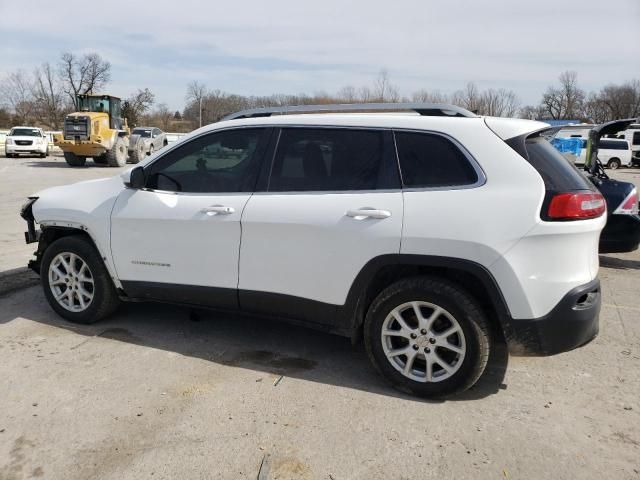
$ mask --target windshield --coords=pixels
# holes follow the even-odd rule
[[[132,134],[136,135],[135,134],[142,136],[140,137],[151,137],[151,130],[149,129],[134,129],[132,133]]]
[[[9,136],[41,136],[40,131],[37,129],[25,128],[15,128],[10,131]]]
[[[100,97],[78,97],[78,106],[80,111],[99,112],[109,112],[110,102],[108,98]]]

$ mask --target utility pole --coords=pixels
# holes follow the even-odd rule
[[[199,105],[199,126],[201,129],[202,125],[202,97],[200,94]]]

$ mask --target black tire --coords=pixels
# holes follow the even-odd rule
[[[13,154],[5,153],[5,157],[8,158],[12,158],[13,156]]]
[[[621,164],[621,163],[620,159],[616,158],[611,158],[607,164],[608,168],[612,169],[613,170],[620,168]]]
[[[41,153],[40,156],[40,158],[46,158],[47,154],[48,153]]]
[[[131,163],[136,164],[146,157],[144,150],[144,142],[141,140],[139,140],[134,147],[130,154],[129,159]]]
[[[101,257],[88,239],[81,235],[72,235],[58,239],[48,246],[43,255],[41,265],[41,280],[45,296],[50,305],[57,314],[71,322],[85,324],[92,324],[106,317],[114,311],[120,303],[115,289]],[[51,263],[56,256],[64,252],[71,252],[79,257],[88,265],[93,281],[93,298],[85,310],[78,312],[71,311],[62,306],[55,298],[49,283],[49,268]]]
[[[121,167],[126,165],[127,157],[127,147],[123,139],[118,136],[115,141],[111,149],[107,151],[106,155],[107,157],[107,164],[112,167]]]
[[[371,362],[378,372],[398,390],[418,396],[433,398],[449,396],[466,390],[475,384],[482,374],[488,361],[491,345],[489,330],[484,313],[474,298],[455,284],[439,278],[426,276],[403,279],[389,286],[378,295],[370,306],[365,319],[364,332],[365,346]],[[382,336],[382,329],[386,319],[396,307],[413,301],[426,302],[439,306],[456,320],[464,336],[465,351],[463,360],[455,366],[457,370],[449,377],[436,382],[419,381],[409,378],[395,368],[384,352]],[[442,354],[442,347],[432,347],[434,353]],[[426,353],[418,352],[421,357],[426,360]],[[419,337],[428,337],[415,330]],[[424,351],[428,351],[430,346],[427,342]],[[406,339],[407,347],[413,341]],[[441,369],[440,364],[434,364]]]
[[[147,151],[147,155],[151,156],[154,152],[154,146],[155,145],[151,144],[148,153]]]
[[[76,167],[80,167],[85,166],[86,161],[86,157],[81,157],[71,152],[64,152],[64,157],[66,162],[69,166]]]

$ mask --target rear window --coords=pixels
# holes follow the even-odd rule
[[[633,137],[633,145],[635,146],[640,145],[640,132],[634,132]]]
[[[600,139],[599,149],[622,150],[627,150],[629,149],[627,141],[613,141],[604,139]]]
[[[424,133],[404,132],[395,132],[396,143],[404,188],[423,188],[450,187],[472,185],[478,182],[478,175],[465,154],[449,139],[440,135]]]
[[[554,147],[544,138],[539,136],[535,136],[526,139],[525,144],[527,159],[532,166],[536,169],[543,179],[547,192],[565,192],[577,190],[593,190],[591,183],[579,172],[575,166],[571,163]],[[508,143],[518,139],[511,139]]]

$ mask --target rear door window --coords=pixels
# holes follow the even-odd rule
[[[373,190],[399,188],[398,170],[393,157],[391,133],[382,130],[337,129],[331,128],[284,128],[281,132],[269,179],[268,192]]]
[[[403,185],[406,188],[422,188],[457,187],[475,184],[479,182],[479,174],[472,164],[468,156],[450,139],[441,135],[428,133],[404,132],[395,131],[395,137],[399,160]]]

